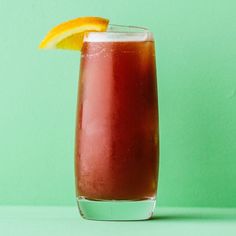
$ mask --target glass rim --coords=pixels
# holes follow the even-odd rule
[[[85,42],[111,42],[118,41],[116,42],[123,41],[154,41],[153,33],[147,28],[143,27],[126,25],[109,24],[108,27],[107,31],[99,32],[95,32],[91,31],[86,33],[84,39]]]
[[[108,30],[104,32],[111,33],[143,33],[150,32],[150,30],[148,28],[144,27],[129,25],[110,24],[108,26]]]

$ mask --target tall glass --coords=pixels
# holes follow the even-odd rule
[[[75,156],[75,173],[77,200],[81,215],[86,219],[103,220],[143,220],[151,217],[155,206],[158,174],[159,154],[158,109],[154,40],[152,33],[146,29],[135,27],[123,27],[113,26],[106,32],[90,32],[85,37],[81,55],[80,75],[76,129]]]

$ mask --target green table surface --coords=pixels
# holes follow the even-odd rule
[[[76,207],[34,207],[12,206],[0,206],[0,235],[3,236],[24,236],[42,236],[49,236],[75,236],[82,235],[87,236],[91,235],[98,236],[104,236],[108,235],[112,236],[121,235],[180,235],[198,235],[202,236],[219,235],[223,236],[236,235],[236,208],[232,209],[201,208],[157,208],[155,213],[153,219],[147,221],[121,222],[94,221],[86,220],[81,218]]]

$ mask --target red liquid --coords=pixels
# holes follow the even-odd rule
[[[88,199],[107,200],[134,200],[149,199],[155,197],[157,186],[158,165],[159,153],[158,118],[156,81],[155,58],[154,44],[151,40],[144,42],[85,42],[82,51],[80,75],[80,82],[76,131],[75,160],[76,186],[77,196],[84,197]]]

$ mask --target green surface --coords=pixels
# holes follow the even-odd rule
[[[153,235],[164,236],[168,235],[195,236],[212,236],[210,235],[219,236],[225,235],[230,236],[234,236],[236,229],[236,209],[211,209],[191,208],[187,209],[179,208],[166,208],[158,209],[153,219],[148,221],[124,222],[112,222],[90,221],[82,219],[81,218],[76,208],[68,207],[0,207],[0,221],[1,235],[18,236],[47,236],[52,235],[63,236],[67,235],[74,236],[82,235],[91,236],[98,235],[96,236],[136,235],[134,236]]]
[[[205,206],[236,207],[236,173],[235,169],[236,163],[236,65],[236,27],[235,0],[201,0],[197,1],[179,0],[114,1],[104,0],[94,1],[69,0],[51,1],[46,0],[34,1],[24,0],[18,1],[0,0],[0,33],[1,37],[0,50],[0,197],[0,204],[71,205],[75,203],[74,192],[73,163],[75,115],[79,62],[79,52],[55,51],[42,52],[37,49],[39,42],[50,28],[63,21],[83,15],[98,15],[110,18],[111,23],[147,26],[154,32],[156,40],[158,71],[161,137],[161,163],[158,202],[159,206]],[[156,223],[149,222],[150,227],[154,230]],[[45,225],[50,229],[50,224]]]

